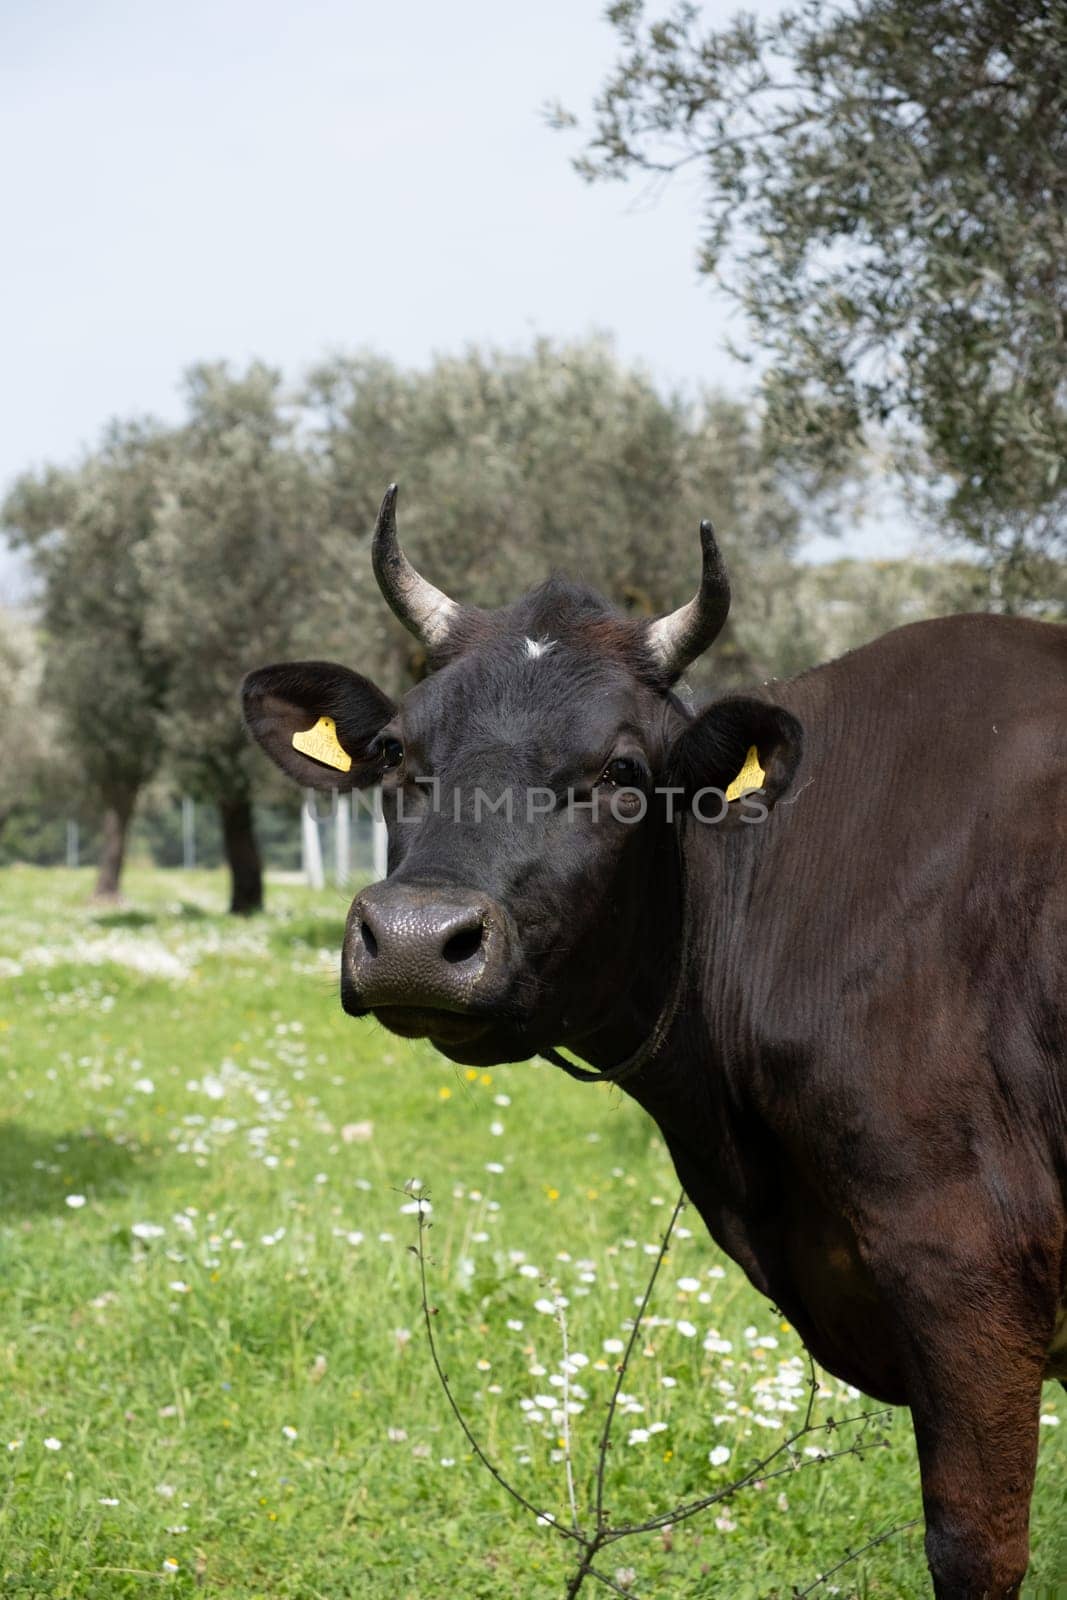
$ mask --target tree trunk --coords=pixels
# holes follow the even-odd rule
[[[97,878],[93,894],[94,901],[115,904],[121,900],[121,881],[128,831],[136,799],[136,790],[110,797],[102,818],[102,835]]]
[[[251,801],[246,798],[219,802],[225,854],[231,873],[231,899],[230,910],[232,914],[247,915],[263,909],[263,887],[261,862],[255,833]]]

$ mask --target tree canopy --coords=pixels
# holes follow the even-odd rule
[[[20,805],[24,804],[45,775],[57,776],[49,770],[51,760],[57,762],[57,739],[53,716],[43,701],[42,684],[43,658],[35,631],[26,619],[0,607],[0,832]]]
[[[1058,0],[813,0],[766,20],[742,14],[723,27],[708,26],[686,0],[654,19],[640,0],[618,0],[607,9],[621,52],[598,97],[579,170],[592,181],[644,175],[654,184],[689,166],[700,175],[704,221],[699,267],[739,300],[761,361],[768,426],[774,443],[819,473],[841,469],[865,432],[890,439],[895,464],[946,528],[972,540],[1018,584],[1029,551],[1067,552],[1067,2]],[[555,121],[572,126],[577,119],[557,108]]]
[[[223,364],[197,365],[186,376],[188,422],[175,434],[173,459],[164,475],[151,533],[137,554],[138,573],[151,594],[146,617],[146,635],[167,665],[163,728],[168,765],[186,791],[219,804],[233,878],[232,910],[255,910],[262,902],[262,883],[250,805],[257,762],[241,722],[237,691],[244,673],[267,660],[298,653],[313,638],[316,609],[322,592],[336,584],[321,560],[321,508],[308,460],[295,443],[295,417],[286,412],[280,373],[254,362],[244,374],[234,374]]]
[[[52,468],[18,479],[4,502],[2,520],[14,542],[28,549],[41,584],[41,619],[46,639],[42,696],[56,712],[69,781],[89,787],[105,816],[105,845],[97,891],[103,898],[117,893],[127,828],[139,791],[157,769],[162,753],[161,715],[166,674],[163,658],[146,636],[146,612],[151,583],[137,563],[136,552],[151,530],[171,445],[167,432],[152,422],[138,421],[109,426],[99,449],[78,468],[67,471]]]
[[[399,519],[404,548],[432,581],[466,603],[493,607],[509,602],[556,567],[589,582],[623,607],[651,613],[679,604],[693,591],[699,571],[698,521],[714,518],[740,589],[769,561],[794,547],[800,520],[782,472],[765,450],[752,409],[710,393],[691,402],[660,393],[644,373],[621,365],[607,342],[594,340],[561,346],[540,339],[530,352],[477,351],[438,360],[426,371],[404,373],[374,357],[337,358],[312,373],[305,398],[335,528],[368,530],[389,474],[401,478]],[[349,548],[349,637],[359,639],[359,663],[397,690],[420,665],[410,640],[387,620],[371,576],[367,538]]]

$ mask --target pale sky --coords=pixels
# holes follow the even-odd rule
[[[179,415],[178,375],[196,359],[264,357],[292,377],[330,349],[370,347],[409,365],[474,342],[523,347],[537,333],[561,338],[609,331],[623,357],[643,363],[660,383],[746,390],[750,375],[722,351],[725,334],[743,343],[743,327],[695,272],[700,197],[694,177],[678,182],[651,206],[636,187],[584,185],[568,164],[576,140],[548,129],[539,108],[554,97],[584,112],[615,52],[599,1],[410,0],[392,6],[340,0],[184,0],[182,5],[111,0],[0,0],[0,138],[6,242],[0,312],[4,388],[0,424],[0,486],[26,467],[75,458],[113,414]],[[894,515],[849,537],[848,552],[891,554],[912,542],[903,519]],[[712,0],[706,13],[725,17],[733,8]]]

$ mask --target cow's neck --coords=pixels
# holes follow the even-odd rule
[[[761,829],[730,840],[695,825],[687,828],[670,852],[657,856],[646,905],[656,908],[645,945],[647,960],[637,963],[613,1016],[569,1044],[589,1065],[608,1072],[648,1040],[678,984],[679,1002],[670,1012],[670,1025],[656,1053],[622,1086],[656,1122],[666,1142],[681,1183],[715,1240],[741,1265],[761,1292],[772,1294],[772,1281],[781,1281],[766,1233],[776,1236],[777,1175],[745,1107],[738,1083],[730,1081],[724,1042],[735,1025],[739,975],[743,967],[745,926],[765,845]]]
[[[681,941],[680,882],[677,841],[665,827],[655,849],[650,851],[643,877],[625,886],[625,900],[638,908],[638,918],[629,930],[630,952],[620,951],[617,937],[612,937],[613,915],[607,914],[595,936],[597,943],[586,949],[582,977],[575,976],[576,1011],[564,1023],[559,1044],[608,1079],[632,1060],[658,1041],[669,1011],[673,1014],[679,969],[677,955]],[[548,1056],[563,1066],[558,1050]]]
[[[676,1070],[710,1070],[714,1053],[712,1020],[735,976],[744,952],[744,923],[763,845],[760,828],[729,840],[717,835],[714,829],[691,823],[680,832],[671,828],[654,856],[642,907],[646,918],[630,969],[605,1012],[588,1030],[568,1041],[570,1048],[598,1070],[606,1072],[656,1038],[657,1047],[630,1088],[654,1115],[661,1084],[669,1103]]]
[[[690,1003],[691,929],[686,841],[676,828],[665,828],[657,849],[652,854],[646,881],[637,900],[642,912],[630,962],[623,975],[614,974],[608,998],[591,1024],[568,1039],[567,1046],[604,1076],[630,1084],[655,1072],[674,1038],[676,1027]]]
[[[666,1142],[683,1188],[717,1242],[734,1258],[763,1293],[785,1299],[790,1297],[778,1258],[781,1182],[773,1142],[769,1142],[749,1093],[750,1031],[746,992],[747,976],[762,957],[746,934],[775,859],[771,832],[759,826],[727,835],[691,825],[685,839],[685,924],[688,931],[684,998],[659,1057],[626,1088],[656,1122]]]

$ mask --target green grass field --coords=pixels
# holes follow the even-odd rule
[[[0,1595],[70,1597],[210,1594],[307,1600],[562,1596],[574,1561],[557,1533],[516,1508],[472,1457],[432,1369],[421,1320],[411,1180],[431,1195],[430,1288],[446,1369],[478,1439],[537,1507],[568,1517],[561,1409],[565,1384],[577,1498],[585,1506],[614,1363],[677,1189],[656,1129],[617,1090],[577,1085],[544,1064],[470,1073],[341,1014],[334,982],[345,899],[272,884],[268,915],[243,924],[224,918],[221,877],[131,872],[127,908],[109,914],[87,907],[88,874],[10,869],[0,874],[0,1462]],[[617,1521],[641,1518],[730,1481],[797,1426],[807,1370],[796,1338],[686,1214],[670,1250],[631,1371],[608,1465],[608,1502]],[[871,1536],[919,1513],[910,1422],[895,1412],[882,1450],[821,1464],[804,1450],[838,1449],[842,1433],[800,1441],[801,1466],[674,1530],[613,1545],[598,1565],[638,1596],[788,1597]],[[1047,1387],[1029,1596],[1067,1594],[1067,1425],[1067,1394]],[[814,1592],[896,1597],[927,1593],[919,1533],[884,1542]],[[818,1417],[854,1416],[865,1404],[826,1379]],[[566,1298],[567,1372],[552,1299]]]

